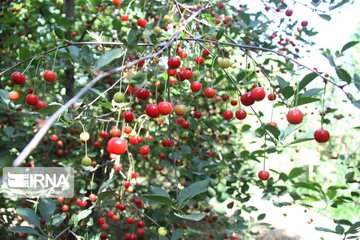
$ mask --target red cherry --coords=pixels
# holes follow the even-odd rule
[[[172,104],[168,102],[160,102],[157,106],[158,110],[161,115],[167,115],[171,113],[172,111]]]
[[[193,115],[195,119],[196,118],[197,119],[201,118],[202,114],[201,111],[194,111]]]
[[[154,104],[148,104],[146,108],[146,113],[149,117],[154,118],[156,118],[160,116],[160,113],[158,107]]]
[[[114,6],[120,6],[121,4],[121,0],[113,0],[112,2]]]
[[[208,49],[203,49],[202,52],[202,56],[208,56],[210,53]]]
[[[52,141],[58,141],[59,138],[57,134],[52,134],[50,138]]]
[[[140,27],[145,28],[147,24],[147,20],[143,18],[139,18],[141,19],[138,19],[137,23]]]
[[[132,179],[136,179],[138,177],[138,173],[134,172],[132,174],[131,172],[131,177]]]
[[[36,105],[35,104],[35,109],[38,110],[46,107],[47,105],[47,103],[43,101],[40,101],[40,99]]]
[[[277,123],[275,122],[269,122],[268,125],[270,125],[276,128],[278,128]]]
[[[294,11],[290,9],[286,9],[285,14],[285,15],[289,17],[292,16],[293,12]]]
[[[211,98],[215,97],[216,93],[216,92],[217,91],[212,88],[206,88],[204,92],[205,97],[210,98]]]
[[[303,27],[307,27],[308,25],[308,21],[305,20],[301,22],[301,26]]]
[[[142,146],[140,152],[141,150],[141,154],[146,155],[150,153],[150,149],[149,146],[145,145],[146,146]]]
[[[107,238],[107,234],[105,233],[101,233],[100,235],[100,239],[102,240],[106,240]]]
[[[129,140],[130,144],[134,145],[138,144],[138,138],[136,137],[130,137]]]
[[[139,228],[138,230],[137,228],[137,235],[140,237],[144,235],[145,234],[145,230],[143,228]]]
[[[245,106],[252,106],[250,105],[254,104],[255,101],[253,97],[252,98],[252,93],[250,92],[246,92],[248,93],[243,94],[240,99],[242,104]]]
[[[259,171],[258,175],[259,179],[264,180],[268,180],[270,176],[269,172],[265,170],[260,170],[262,171]]]
[[[12,73],[11,78],[14,84],[24,85],[23,84],[25,83],[26,79],[26,77],[21,73],[17,71],[16,71]]]
[[[29,105],[35,106],[38,102],[39,100],[38,96],[37,96],[33,94],[28,94],[26,98],[26,103]]]
[[[300,124],[303,120],[303,114],[300,110],[296,109],[293,109],[288,112],[286,116],[289,123],[292,124]]]
[[[195,60],[196,64],[201,65],[204,63],[204,58],[202,57],[196,57]]]
[[[112,217],[116,214],[115,213],[114,211],[109,211],[107,214],[109,219],[110,218],[114,218]]]
[[[97,222],[100,226],[101,225],[105,223],[105,219],[106,218],[102,217],[98,219]]]
[[[223,112],[223,117],[225,120],[229,120],[232,119],[234,114],[233,113],[231,110],[225,110],[227,111]]]
[[[181,128],[188,129],[189,129],[190,125],[190,123],[186,121],[185,121],[183,122],[182,122],[181,126],[183,127]]]
[[[127,217],[126,220],[127,223],[130,224],[134,224],[135,222],[135,218],[131,217]]]
[[[184,72],[184,78],[189,80],[193,77],[193,73],[191,69],[185,69]]]
[[[118,202],[115,204],[115,207],[121,211],[127,210],[126,209],[126,205],[122,204]]]
[[[125,111],[123,114],[124,118],[126,123],[131,123],[133,121],[134,117],[134,113],[130,111]]]
[[[236,106],[238,103],[239,102],[235,100],[231,100],[230,103],[232,106]]]
[[[67,212],[69,210],[69,206],[67,205],[63,205],[61,208],[62,212]]]
[[[329,140],[330,136],[329,132],[327,130],[319,129],[314,132],[314,137],[317,142],[322,143],[327,142]]]
[[[104,138],[108,138],[110,135],[108,132],[104,131],[100,131],[99,136],[100,134],[100,137]]]
[[[104,231],[108,230],[109,229],[109,225],[105,223],[101,225],[101,229]]]
[[[235,114],[236,118],[240,120],[242,120],[246,118],[247,114],[248,113],[244,110],[237,110]]]
[[[112,137],[108,142],[107,146],[107,150],[110,154],[111,153],[118,155],[121,155],[125,153],[127,151],[128,145],[126,140],[116,137]]]
[[[171,76],[173,76],[177,75],[177,73],[176,69],[167,69],[167,73]]]
[[[264,99],[266,95],[265,90],[261,87],[257,87],[253,89],[251,93],[252,98],[256,101],[260,101]]]
[[[122,168],[122,164],[118,163],[115,163],[113,167],[114,170],[116,171],[120,171]]]
[[[165,159],[166,158],[166,154],[162,153],[159,154],[159,159]]]
[[[57,74],[54,72],[49,70],[45,70],[43,76],[44,80],[51,83],[55,82],[57,78]]]
[[[95,194],[91,193],[88,197],[90,200],[91,201],[93,202],[96,201],[97,197]]]
[[[176,121],[180,126],[185,120],[184,118],[180,117],[178,117]]]
[[[114,128],[110,130],[110,133],[112,137],[119,137],[121,134],[121,130],[117,128]]]
[[[122,15],[121,17],[121,21],[128,21],[129,20],[129,16],[125,14],[126,15]]]
[[[169,67],[169,68],[174,69],[178,68],[181,64],[181,60],[177,57],[173,57],[169,58],[167,63]]]
[[[143,88],[141,88],[137,90],[136,95],[137,98],[145,101],[146,100],[147,100],[150,94],[150,93],[147,89]]]
[[[197,81],[193,82],[192,82],[190,87],[193,92],[199,92],[202,88],[202,84],[199,82],[195,82]]]
[[[272,93],[268,94],[267,98],[268,96],[268,100],[273,101],[276,99],[276,94],[275,93]]]
[[[145,226],[145,222],[141,220],[137,222],[138,229],[139,228],[143,228]]]

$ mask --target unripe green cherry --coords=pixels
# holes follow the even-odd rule
[[[63,0],[56,0],[56,5],[59,9],[60,8],[63,6],[64,2]]]
[[[161,228],[158,228],[158,233],[160,237],[162,237],[166,236],[167,232],[167,229],[163,227],[159,227]]]
[[[83,158],[82,161],[82,165],[85,166],[90,166],[92,162],[92,159],[89,157],[87,156]]]
[[[223,58],[219,60],[219,64],[220,68],[225,69],[229,67],[230,67],[231,64],[229,59],[225,58]]]
[[[118,92],[115,94],[114,93],[113,99],[116,103],[120,103],[125,102],[125,100],[126,98],[124,93]]]

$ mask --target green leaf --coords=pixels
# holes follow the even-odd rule
[[[297,168],[293,168],[290,172],[288,176],[288,179],[292,179],[297,177],[301,175],[306,172],[303,168],[299,167]]]
[[[294,92],[293,88],[290,86],[289,85],[282,77],[278,76],[276,77],[280,87],[280,90],[283,96],[287,99],[291,97],[292,95],[293,97]]]
[[[331,20],[331,16],[326,14],[319,14],[320,17],[327,21],[330,21]]]
[[[301,91],[303,89],[318,76],[316,73],[312,72],[313,73],[310,73],[305,76],[304,77],[300,82],[298,87],[298,91]]]
[[[98,194],[97,199],[99,200],[103,200],[109,197],[114,196],[114,192],[112,191],[104,191],[106,192],[102,192]]]
[[[59,214],[53,215],[51,222],[51,226],[52,225],[56,227],[60,226],[60,224],[66,219],[66,215],[65,213],[61,213]]]
[[[266,216],[266,215],[267,214],[263,213],[259,215],[258,214],[257,220],[259,221],[263,220]]]
[[[344,227],[342,227],[342,226],[338,224],[335,229],[335,232],[340,235],[342,235],[345,231]]]
[[[345,4],[349,2],[349,0],[344,0],[334,5],[330,5],[329,8],[330,11],[340,7]]]
[[[355,176],[355,172],[351,171],[353,172],[348,172],[345,176],[346,182],[349,183],[353,181],[351,180],[353,180]]]
[[[280,134],[280,130],[278,128],[271,125],[268,125],[268,124],[263,127],[268,131],[269,131],[277,140]]]
[[[60,39],[65,39],[65,29],[60,27],[55,27],[54,32],[55,36]]]
[[[184,230],[182,228],[178,228],[174,230],[171,237],[171,240],[180,240],[184,233]]]
[[[354,101],[351,103],[355,106],[360,109],[360,100],[356,101]]]
[[[41,198],[39,201],[39,210],[40,214],[42,217],[46,222],[50,222],[51,218],[51,217],[56,209],[56,203],[51,199],[45,198]]]
[[[38,112],[45,115],[49,115],[55,113],[62,105],[58,103],[52,103],[52,104],[38,110]]]
[[[328,189],[326,192],[326,194],[329,198],[329,199],[333,200],[331,199],[335,199],[334,198],[337,194],[337,190],[335,189]]]
[[[354,234],[358,232],[358,228],[360,228],[360,222],[357,222],[353,224],[346,232],[346,234]]]
[[[354,79],[354,83],[357,89],[360,91],[360,76],[359,75],[355,73],[353,79]]]
[[[173,203],[172,199],[170,197],[162,196],[164,195],[150,194],[143,194],[142,197],[146,199],[157,203],[160,204],[168,206],[171,206]]]
[[[156,195],[158,195],[170,198],[170,197],[167,191],[164,189],[160,187],[155,186],[151,186],[150,188],[152,193]]]
[[[314,139],[313,134],[313,132],[306,132],[302,134],[297,137],[297,139],[290,143],[288,144],[290,145],[299,143],[307,141],[310,141]]]
[[[92,212],[92,210],[90,209],[85,209],[87,210],[83,210],[78,214],[77,219],[78,221],[82,221],[80,220],[84,219],[89,216]]]
[[[351,41],[347,43],[342,47],[341,51],[342,53],[348,49],[358,44],[360,42],[358,41]]]
[[[99,188],[98,194],[99,193],[106,189],[112,182],[113,184],[114,178],[111,178],[109,179],[105,182],[103,182]]]
[[[352,79],[349,73],[345,70],[341,68],[336,68],[336,72],[338,76],[341,80],[346,82],[346,83],[350,84]]]
[[[35,229],[31,227],[25,226],[16,226],[11,228],[10,227],[9,231],[15,233],[23,233],[27,234],[40,235],[38,231]]]
[[[177,200],[180,205],[186,201],[193,198],[198,195],[204,192],[206,192],[208,191],[209,181],[208,179],[200,181],[199,181],[192,184],[180,191]]]
[[[320,227],[315,227],[315,230],[319,231],[332,233],[336,233],[336,232],[328,228]]]
[[[323,88],[312,88],[314,89],[310,89],[305,92],[300,96],[302,97],[311,97],[316,95],[320,92],[324,90]]]
[[[130,31],[127,38],[127,42],[129,45],[133,45],[137,44],[140,39],[140,36],[143,34],[136,28],[138,27],[133,27]]]
[[[216,35],[216,39],[219,40],[220,40],[224,33],[225,29],[224,27],[221,27],[218,31]]]
[[[298,98],[297,102],[297,106],[298,106],[311,103],[316,102],[321,100],[318,98],[305,97],[301,97],[299,98]]]
[[[112,109],[112,103],[107,101],[108,102],[101,102],[103,101],[99,102],[99,105],[104,108],[110,110]]]
[[[183,215],[182,215],[178,213],[174,213],[174,215],[180,218],[185,220],[198,221],[202,220],[205,216],[206,215],[201,213],[197,214]]]
[[[123,50],[119,48],[115,48],[117,49],[113,49],[100,56],[100,57],[97,61],[94,66],[95,69],[100,69],[106,66],[116,59],[120,57],[123,53]]]
[[[32,54],[30,50],[29,49],[29,48],[24,47],[20,49],[19,52],[19,60],[21,61],[28,58],[32,56]]]
[[[35,213],[33,209],[27,208],[18,208],[17,210],[16,208],[16,213],[23,218],[28,222],[40,228],[40,220],[39,216]]]

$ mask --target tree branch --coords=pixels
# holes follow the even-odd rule
[[[165,42],[164,46],[155,53],[149,54],[127,64],[110,70],[102,73],[97,76],[93,79],[86,85],[73,97],[68,101],[61,107],[51,116],[47,120],[43,127],[42,127],[13,162],[13,166],[19,166],[29,155],[37,146],[52,125],[57,121],[58,117],[74,104],[80,98],[91,88],[99,81],[105,77],[110,75],[116,73],[123,71],[128,68],[135,65],[141,61],[154,58],[162,54],[165,50],[171,46],[174,41],[178,38],[180,34],[190,22],[194,20],[197,16],[201,14],[204,8],[201,9],[193,13],[189,18],[185,20],[180,28]]]

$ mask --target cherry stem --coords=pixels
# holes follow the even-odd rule
[[[325,106],[326,90],[327,83],[328,82],[324,81],[324,90],[323,97],[322,106],[321,121],[321,129],[323,129],[324,120],[325,114]]]
[[[55,54],[52,67],[51,70],[53,70],[55,66],[57,55],[59,47],[58,47],[55,52]]]
[[[37,79],[37,77],[36,77],[38,74],[39,64],[40,66],[41,61],[39,58],[39,62],[37,64],[35,72],[35,76],[34,79],[35,77],[34,83],[33,95],[34,94],[35,94]]]

